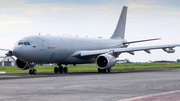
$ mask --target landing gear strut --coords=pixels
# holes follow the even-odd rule
[[[63,73],[63,67],[61,66],[59,66],[59,73]]]
[[[32,75],[36,75],[37,73],[36,69],[34,69],[34,68],[36,64],[35,63],[31,63],[28,65],[30,65],[32,69],[29,70],[29,74]]]
[[[66,67],[63,68],[61,65],[57,65],[60,67],[55,67],[54,69],[54,73],[67,73],[68,72],[68,68]]]

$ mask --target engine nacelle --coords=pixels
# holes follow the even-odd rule
[[[166,52],[169,53],[174,53],[176,51],[173,49],[168,48],[163,50]]]
[[[23,61],[19,59],[16,60],[16,64],[18,68],[18,69],[25,70],[31,68],[28,64],[28,63]]]
[[[97,68],[104,69],[110,68],[114,66],[116,62],[116,58],[113,56],[109,54],[101,54],[103,55],[99,55],[96,59],[96,65],[99,67]]]

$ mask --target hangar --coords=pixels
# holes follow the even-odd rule
[[[7,56],[3,58],[2,59],[0,62],[0,66],[4,66],[2,67],[7,66],[15,66],[15,59],[14,58],[10,56]]]

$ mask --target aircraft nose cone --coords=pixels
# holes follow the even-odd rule
[[[13,49],[13,53],[17,58],[17,56],[19,53],[18,49],[16,48],[18,47],[14,47]]]
[[[21,58],[22,57],[22,53],[20,47],[14,47],[13,52],[13,53],[17,58]]]

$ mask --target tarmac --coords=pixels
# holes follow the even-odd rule
[[[59,101],[180,101],[180,69],[147,69],[145,70],[124,70],[126,71],[118,70],[114,71],[111,73],[100,73],[100,74],[95,71],[85,72],[71,72],[67,74],[42,73],[36,74],[38,75],[20,74],[0,74],[0,101]]]

